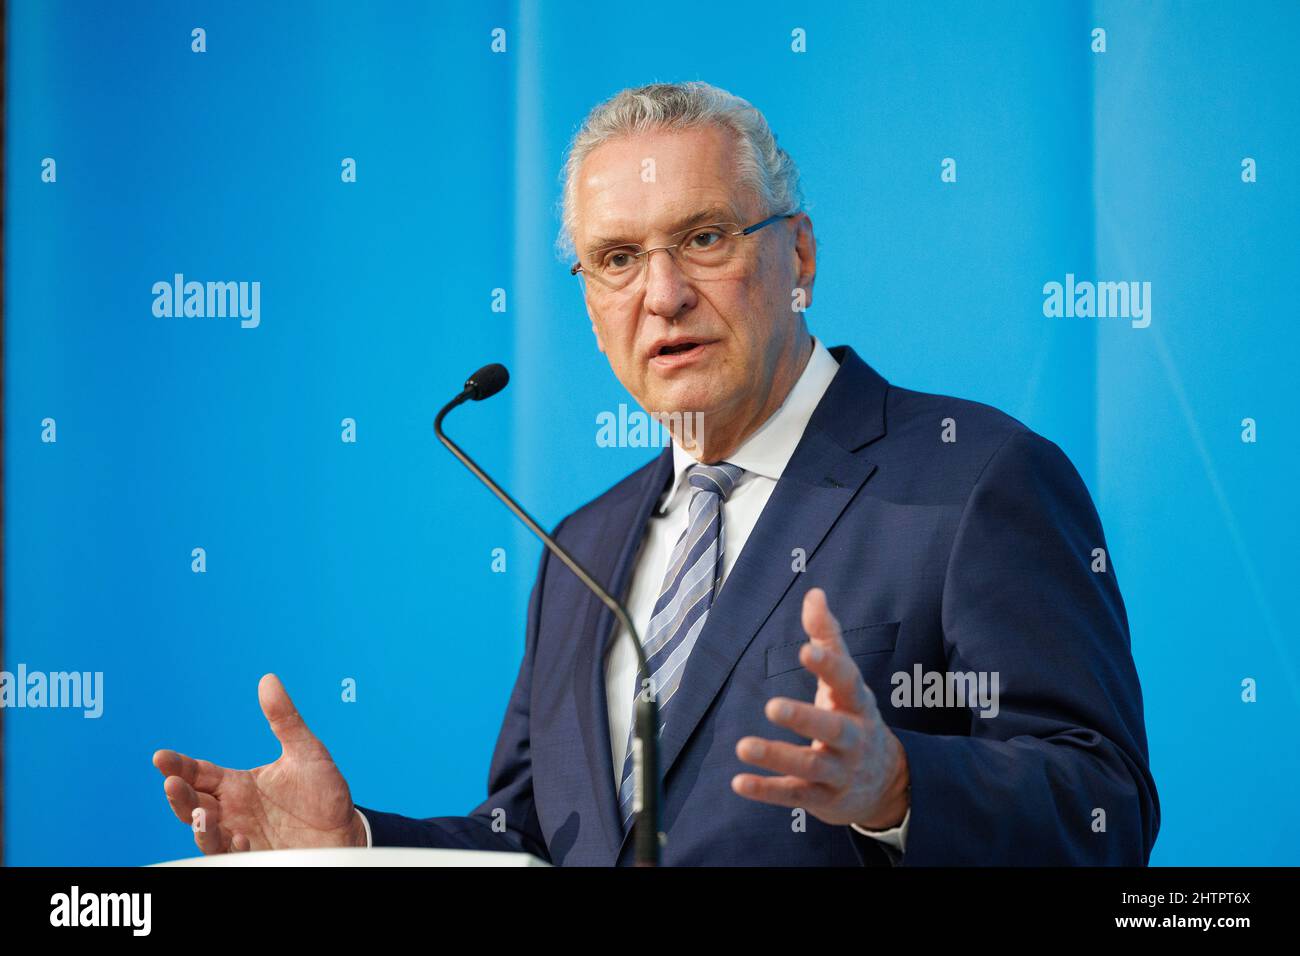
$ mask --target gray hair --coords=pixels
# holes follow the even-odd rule
[[[576,225],[574,212],[577,172],[587,156],[597,147],[616,138],[641,134],[654,129],[684,130],[712,125],[735,132],[738,149],[737,182],[759,199],[770,215],[782,215],[798,211],[803,202],[798,168],[792,158],[778,144],[763,115],[746,100],[704,82],[696,81],[672,84],[660,83],[625,89],[591,110],[570,144],[562,175],[564,183],[560,206],[561,230],[556,243],[557,254],[572,261],[575,251],[573,238]]]

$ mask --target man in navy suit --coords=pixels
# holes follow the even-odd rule
[[[847,346],[825,349],[804,323],[816,272],[816,243],[793,164],[752,105],[706,84],[659,84],[622,93],[593,111],[573,142],[566,171],[564,238],[573,250],[596,340],[622,384],[674,433],[662,455],[559,523],[555,537],[628,604],[651,666],[640,674],[611,613],[545,551],[529,605],[525,653],[492,761],[487,799],[467,816],[418,820],[354,806],[347,784],[272,674],[263,678],[258,697],[285,753],[273,765],[233,771],[166,750],[154,755],[172,808],[185,821],[202,808],[207,827],[194,835],[203,852],[319,845],[403,845],[525,851],[557,864],[611,865],[631,862],[628,732],[634,695],[647,687],[660,701],[665,865],[1146,864],[1160,822],[1125,611],[1098,517],[1082,481],[1059,447],[989,406],[893,387]]]

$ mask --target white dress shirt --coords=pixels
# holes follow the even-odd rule
[[[839,368],[829,351],[814,337],[812,355],[784,403],[726,460],[746,471],[722,506],[725,543],[721,587],[730,573],[795,450],[812,415]],[[674,480],[658,504],[658,516],[651,519],[636,560],[626,607],[639,634],[644,636],[658,598],[673,547],[687,526],[691,487],[684,474],[697,460],[673,441]],[[617,793],[626,752],[636,675],[636,657],[620,625],[607,655],[605,675],[614,787]],[[857,831],[903,851],[910,817],[910,807],[900,825],[884,831],[872,831],[853,825]],[[372,845],[369,824],[358,810],[365,824],[368,845]],[[685,675],[689,679],[689,658]]]

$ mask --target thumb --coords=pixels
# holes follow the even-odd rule
[[[261,679],[258,686],[259,703],[273,732],[281,744],[285,754],[299,757],[311,754],[323,748],[318,739],[312,734],[291,700],[279,678],[273,674],[266,674]]]
[[[801,622],[805,631],[813,642],[824,645],[837,646],[841,640],[841,629],[838,621],[830,611],[824,590],[812,587],[805,595],[802,609]]]

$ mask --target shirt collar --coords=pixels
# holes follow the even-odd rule
[[[814,336],[812,354],[800,376],[780,407],[726,460],[748,472],[776,481],[780,479],[812,416],[839,368],[839,364],[819,340]],[[672,445],[674,469],[672,489],[665,496],[659,509],[661,513],[669,510],[677,496],[687,484],[685,472],[699,461],[674,440]]]

